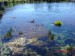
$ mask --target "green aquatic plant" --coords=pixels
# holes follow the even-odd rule
[[[21,35],[24,33],[20,31],[19,30],[18,34]]]
[[[54,25],[59,27],[62,26],[62,22],[58,20],[55,22],[54,21]]]
[[[51,34],[53,33],[49,30],[48,34],[48,38],[51,40],[54,40],[54,34]]]
[[[55,36],[54,38],[54,34],[51,35],[51,40],[54,40]]]
[[[5,35],[6,38],[10,38],[12,35],[12,28],[10,28],[10,29]]]

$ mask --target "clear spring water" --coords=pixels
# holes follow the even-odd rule
[[[61,43],[65,44],[63,43],[68,44],[74,44],[75,46],[75,39],[74,41],[75,37],[75,3],[36,3],[32,4],[19,4],[17,5],[6,9],[5,13],[3,15],[2,19],[0,19],[0,35],[4,35],[8,30],[10,27],[15,28],[13,29],[17,29],[17,32],[19,30],[24,31],[24,29],[29,25],[31,25],[26,23],[27,22],[28,22],[34,19],[36,23],[37,24],[41,24],[39,25],[43,24],[44,25],[46,29],[50,29],[53,33],[54,35],[55,33],[55,37],[59,43]],[[63,22],[63,25],[61,27],[57,27],[52,24],[56,21],[59,20]],[[25,26],[26,24],[27,26]]]

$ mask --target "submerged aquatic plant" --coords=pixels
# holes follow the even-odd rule
[[[20,31],[19,30],[18,34],[21,35],[24,33]]]
[[[51,35],[51,40],[54,40],[55,36],[54,38],[54,34]]]
[[[51,31],[48,32],[48,37],[50,40],[54,40],[54,33],[53,35]]]
[[[6,38],[10,38],[12,35],[12,28],[10,28],[10,29],[5,35]]]
[[[62,22],[58,20],[55,22],[54,21],[54,25],[59,27],[62,26]]]

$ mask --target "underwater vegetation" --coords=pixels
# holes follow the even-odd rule
[[[54,25],[59,27],[62,26],[62,22],[58,20],[55,22],[54,21]]]
[[[64,56],[62,53],[68,53],[68,55],[65,54],[65,56],[72,56],[72,55],[70,55],[70,53],[72,54],[73,52],[71,53],[71,51],[73,50],[73,46],[69,46],[67,49],[61,49],[61,47],[65,47],[63,45],[65,45],[65,42],[66,44],[69,44],[72,42],[74,43],[74,40],[72,40],[71,39],[69,40],[68,39],[66,40],[66,38],[65,38],[66,36],[64,34],[66,34],[64,33],[64,34],[62,34],[61,32],[60,33],[56,33],[57,34],[57,38],[61,38],[59,39],[59,43],[58,43],[58,40],[56,39],[56,36],[54,35],[55,33],[53,34],[53,32],[51,31],[49,31],[46,37],[41,37],[41,40],[40,41],[35,38],[38,38],[38,36],[34,36],[34,39],[32,40],[32,39],[28,40],[25,41],[24,37],[19,39],[16,39],[16,37],[15,38],[16,40],[12,39],[13,42],[10,42],[10,44],[7,45],[10,47],[11,50],[9,50],[9,48],[6,47],[2,48],[3,52],[1,51],[0,53],[2,54],[0,56]],[[9,31],[7,31],[7,33],[5,35],[6,38],[4,38],[4,40],[6,39],[8,41],[9,38],[11,38],[11,36],[14,36],[12,35],[12,28],[11,29],[9,29]],[[58,30],[56,29],[58,32],[60,29],[59,29],[60,26],[62,26],[62,22],[61,21],[56,21],[56,22],[54,22],[54,25],[59,27],[55,27],[58,28]],[[18,31],[18,35],[20,36],[21,35],[24,33],[24,32],[21,31]],[[35,19],[30,21],[29,21],[30,23],[35,23],[36,22]],[[60,36],[60,37],[58,35],[64,35],[65,37]],[[27,36],[28,38],[29,36],[27,36],[28,34],[25,32],[27,34],[25,37]],[[48,38],[50,41],[47,42]],[[36,26],[41,26],[38,24]],[[14,51],[12,52],[12,55],[11,52],[14,49]],[[54,29],[55,29],[55,28],[53,29],[51,29],[55,31]],[[21,49],[20,51],[17,51],[18,50]],[[12,18],[15,18],[15,17],[12,17]],[[30,32],[30,33],[33,33],[33,32]],[[16,28],[18,28],[17,26]],[[66,33],[68,32],[66,31]],[[75,56],[74,54],[73,56]],[[26,24],[23,24],[26,25]],[[34,30],[34,29],[31,29]],[[68,41],[71,41],[71,42]],[[43,24],[42,25],[43,26]],[[39,29],[40,30],[40,28]],[[15,31],[15,32],[17,32]],[[35,33],[35,31],[34,32]],[[36,33],[38,35],[38,34]],[[69,37],[71,37],[69,36]],[[30,43],[30,42],[32,42]],[[6,45],[6,43],[5,44]],[[13,43],[15,43],[13,44]],[[1,44],[0,45],[1,46]],[[25,45],[27,45],[25,46]],[[11,46],[13,46],[11,47]],[[55,46],[53,47],[53,46]],[[16,47],[14,48],[14,47]],[[28,47],[30,47],[28,48]],[[68,51],[66,52],[66,51]],[[74,52],[75,53],[75,51]],[[42,23],[42,22],[41,22]],[[20,26],[21,26],[21,25]],[[34,27],[33,28],[34,28]],[[4,29],[4,28],[3,28]],[[25,28],[24,28],[25,29]],[[14,30],[14,29],[13,29]],[[37,30],[37,29],[36,29]],[[42,31],[43,31],[43,30]],[[65,31],[64,32],[65,32]],[[43,34],[43,33],[42,33]],[[72,36],[72,35],[71,35]],[[6,38],[7,38],[7,39]],[[42,41],[41,41],[42,40]],[[24,42],[23,41],[24,41]],[[7,42],[8,43],[8,42]],[[3,44],[3,43],[2,43]],[[23,43],[23,44],[22,43]],[[5,48],[6,48],[6,49]],[[23,49],[22,49],[23,48]],[[16,51],[16,52],[15,51]]]
[[[51,40],[54,40],[55,36],[54,38],[54,34],[51,35]]]
[[[21,35],[24,33],[20,31],[19,30],[18,34]]]
[[[10,28],[10,29],[5,35],[6,38],[10,38],[12,35],[12,28]]]
[[[50,40],[54,40],[55,36],[54,38],[54,33],[53,35],[51,31],[49,31],[48,34],[48,36]]]

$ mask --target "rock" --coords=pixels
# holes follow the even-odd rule
[[[11,56],[12,55],[10,50],[8,46],[7,46],[2,43],[2,45],[0,42],[1,47],[0,45],[0,56]]]
[[[23,52],[24,49],[26,45],[32,43],[32,42],[36,42],[38,40],[36,38],[28,39],[24,38],[26,37],[23,37],[19,38],[14,40],[14,41],[6,43],[5,45],[8,46],[13,53],[14,55],[16,53]]]

